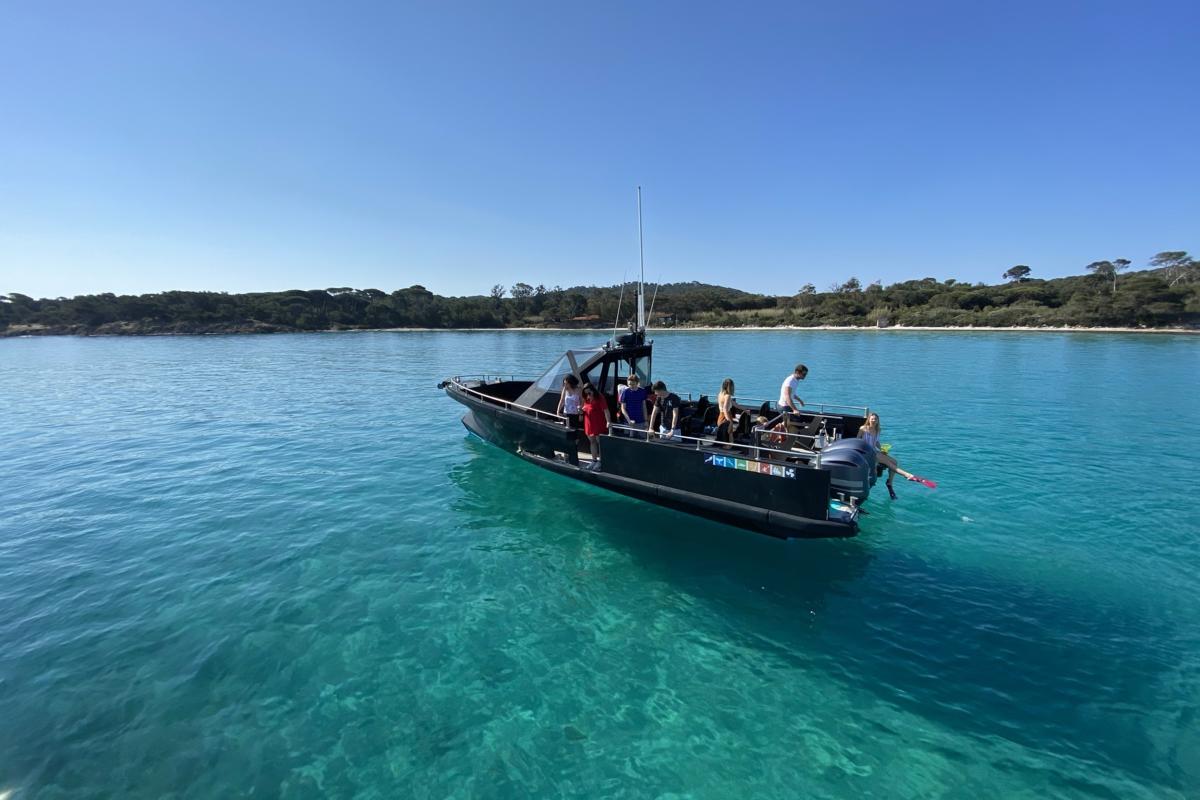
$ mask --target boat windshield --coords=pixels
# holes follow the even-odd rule
[[[635,360],[634,365],[634,370],[638,375],[642,386],[649,388],[651,386],[650,357],[642,357]]]
[[[573,372],[568,356],[564,354],[546,371],[536,380],[531,388],[537,388],[543,393],[549,391],[558,391],[565,376]]]
[[[572,367],[572,359],[576,368],[582,369],[585,364],[603,351],[602,347],[568,351],[540,376],[517,398],[516,403],[523,406],[539,408],[538,401],[547,394],[557,395],[560,391],[563,379],[575,371]]]

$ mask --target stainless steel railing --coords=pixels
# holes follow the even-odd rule
[[[456,376],[448,380],[451,382],[459,382],[471,380],[476,380],[482,383],[488,383],[517,380],[519,376],[511,374],[483,373],[481,374],[471,374]]]
[[[869,412],[869,407],[839,404],[809,402],[801,409],[800,413],[834,414],[845,415],[841,412],[855,412],[856,416],[866,417]],[[761,398],[744,398],[738,397],[737,402],[738,406],[751,409],[760,407],[765,401],[773,406],[777,403],[773,400],[769,401]],[[689,392],[687,396],[689,400],[693,400],[693,393]]]
[[[746,457],[759,459],[764,452],[789,457],[801,456],[811,459],[811,464],[815,466],[819,457],[819,452],[800,448],[784,450],[764,445],[760,443],[751,444],[723,442],[681,434],[669,437],[637,427],[615,423],[609,426],[609,436],[615,430],[625,431],[632,438],[644,438],[649,442],[662,445],[694,443],[694,450],[710,450],[727,454],[730,449],[745,451],[750,455]],[[769,435],[781,435],[762,429],[752,431],[758,436]],[[792,434],[781,434],[787,436]]]
[[[489,403],[502,406],[507,409],[514,409],[533,414],[537,417],[566,424],[567,418],[556,413],[549,412],[523,405],[487,394],[465,385],[464,381],[471,380],[480,380],[484,383],[496,382],[502,379],[515,380],[514,376],[470,376],[458,376],[449,379],[444,383],[455,387],[458,391],[475,396]],[[486,378],[493,378],[496,380],[490,381]]]
[[[567,418],[559,414],[545,411],[498,398],[467,386],[465,381],[477,381],[483,384],[518,380],[517,375],[484,373],[483,374],[461,375],[448,379],[445,383],[455,386],[459,391],[476,396],[484,401],[504,407],[530,413],[538,417],[565,423]],[[795,447],[786,451],[760,445],[744,445],[725,443],[714,443],[706,439],[682,436],[677,439],[708,443],[712,446],[749,447],[770,452],[791,455],[816,455],[816,451],[807,448]],[[818,403],[805,404],[803,412],[825,413],[829,408],[858,412],[857,416],[867,417],[870,407]],[[798,444],[805,439],[811,444],[816,436],[769,430],[765,428],[755,428],[754,432],[759,440],[764,436],[782,437],[787,441],[793,441]],[[747,398],[737,403],[747,410],[742,413],[753,413],[753,406],[766,402],[755,398]],[[611,427],[647,434],[646,430],[616,424]],[[777,424],[780,415],[775,415],[767,425]],[[693,395],[690,391],[686,396],[692,401]]]

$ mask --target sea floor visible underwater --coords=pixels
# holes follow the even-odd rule
[[[540,470],[469,436],[437,381],[456,372],[536,373],[566,347],[593,343],[596,333],[358,333],[266,336],[0,340],[0,797],[25,798],[533,798],[1194,798],[1200,795],[1200,475],[1200,338],[1163,336],[798,331],[657,333],[655,378],[714,396],[722,378],[734,377],[740,397],[772,397],[796,360],[810,365],[805,399],[870,404],[902,464],[939,482],[937,490],[899,482],[897,502],[876,491],[858,539],[780,542],[590,488]]]

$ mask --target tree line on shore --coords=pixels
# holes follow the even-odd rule
[[[1181,251],[1168,251],[1151,258],[1145,270],[1128,272],[1131,262],[1123,258],[1090,263],[1084,275],[1046,280],[1035,279],[1028,265],[1016,265],[1000,274],[1006,282],[992,285],[925,278],[884,286],[877,282],[864,285],[855,276],[820,292],[811,282],[790,295],[765,295],[694,282],[665,284],[647,289],[655,327],[703,325],[722,326],[1029,326],[1200,327],[1200,263]],[[375,289],[335,288],[235,294],[216,292],[176,291],[137,295],[98,294],[40,300],[16,293],[0,296],[0,335],[181,333],[396,328],[612,327],[617,318],[625,325],[634,312],[636,286],[550,288],[519,283],[509,287],[496,284],[486,296],[442,297],[418,285],[388,293]]]

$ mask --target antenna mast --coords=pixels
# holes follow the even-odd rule
[[[638,319],[637,319],[638,331],[645,333],[646,325],[644,295],[644,247],[642,223],[642,210],[641,189],[640,184],[637,188],[638,210],[639,252],[640,269],[637,304]]]

